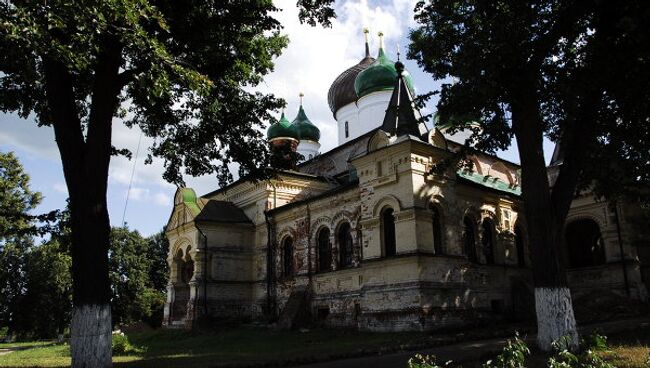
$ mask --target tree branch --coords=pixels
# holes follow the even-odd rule
[[[46,98],[55,134],[55,138],[61,157],[66,181],[69,188],[75,185],[72,179],[75,173],[82,169],[81,164],[85,152],[85,146],[81,122],[79,118],[75,101],[72,78],[67,68],[60,62],[45,55],[43,58]]]
[[[547,32],[536,40],[532,47],[532,52],[528,61],[529,65],[535,68],[539,68],[543,61],[548,55],[552,49],[564,35],[566,35],[582,13],[581,10],[583,10],[585,5],[583,1],[578,0],[570,2],[558,16],[557,20]]]
[[[111,133],[112,120],[119,102],[118,97],[122,86],[119,82],[119,69],[122,63],[122,46],[112,35],[103,35],[100,50],[94,70],[94,78],[92,90],[92,100],[90,110],[87,136],[88,154],[86,162],[87,173],[94,173],[87,180],[94,180],[99,192],[106,192],[108,171],[112,149],[111,142]]]

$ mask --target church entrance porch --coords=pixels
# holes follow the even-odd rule
[[[190,300],[190,285],[194,272],[194,263],[191,258],[189,253],[190,249],[188,248],[184,255],[183,249],[179,249],[174,256],[171,269],[172,273],[171,281],[168,287],[168,299],[169,307],[168,326],[185,327],[185,324],[191,319],[188,315]]]

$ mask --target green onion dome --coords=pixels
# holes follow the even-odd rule
[[[318,142],[320,138],[320,131],[307,117],[301,104],[297,115],[292,124],[298,132],[300,140],[309,140],[313,141]]]
[[[380,47],[376,61],[358,74],[355,80],[354,86],[358,99],[373,92],[394,89],[396,79],[398,75],[393,61],[388,58],[385,53],[383,47]],[[414,94],[413,82],[410,74],[404,70],[403,75],[407,85],[412,94]]]
[[[271,140],[281,138],[289,138],[299,140],[300,136],[298,131],[295,125],[291,124],[285,116],[283,112],[281,117],[279,121],[273,124],[268,128],[267,135],[268,140]]]

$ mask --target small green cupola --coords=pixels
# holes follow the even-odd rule
[[[300,136],[298,131],[295,125],[291,124],[285,116],[283,112],[279,121],[275,123],[271,124],[267,131],[267,140],[272,141],[278,139],[288,139],[299,140]]]
[[[384,50],[383,39],[383,33],[379,32],[380,42],[380,47],[376,61],[358,74],[355,80],[354,87],[358,98],[360,98],[374,92],[383,91],[391,91],[395,86],[395,82],[398,75],[394,62],[388,58]],[[404,79],[411,93],[414,94],[414,91],[412,78],[408,72],[404,70],[403,75]]]
[[[292,124],[298,132],[300,140],[306,140],[311,141],[318,142],[320,138],[320,131],[307,117],[302,104],[302,97],[305,96],[301,93],[300,95],[301,101],[300,107],[297,115]]]

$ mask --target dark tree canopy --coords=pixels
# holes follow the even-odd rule
[[[438,105],[439,120],[461,127],[468,122],[479,122],[481,128],[474,136],[477,148],[491,152],[508,147],[514,132],[512,122],[513,106],[527,101],[538,106],[539,129],[552,140],[561,143],[565,169],[582,173],[580,184],[595,183],[600,194],[610,194],[621,189],[636,189],[648,185],[650,178],[650,58],[650,35],[646,27],[650,18],[649,4],[644,1],[617,2],[601,0],[588,2],[551,0],[523,1],[421,1],[416,8],[416,19],[420,26],[411,33],[412,44],[408,54],[437,79],[453,78],[453,83],[443,84]],[[528,120],[528,127],[535,125]]]
[[[265,143],[257,129],[273,117],[268,113],[283,104],[272,96],[251,92],[241,87],[256,86],[273,67],[273,60],[287,43],[287,37],[280,35],[281,26],[272,16],[276,9],[270,1],[247,2],[178,1],[43,1],[5,2],[0,5],[3,35],[0,45],[3,52],[0,68],[5,74],[1,77],[0,110],[17,112],[25,118],[33,111],[40,125],[51,125],[58,117],[53,104],[67,104],[67,132],[77,145],[95,147],[93,121],[104,103],[107,114],[124,118],[127,125],[139,125],[146,135],[157,138],[151,154],[164,158],[167,165],[166,180],[182,183],[180,167],[185,166],[190,175],[208,174],[216,169],[222,183],[232,178],[225,165],[239,161],[242,173],[255,173],[265,165],[267,157]],[[65,78],[52,87],[70,92],[59,100],[47,99],[48,81],[54,82],[52,73],[62,73]],[[112,83],[100,79],[103,72],[111,72]],[[102,100],[98,88],[105,88],[108,95]],[[119,102],[124,109],[116,109]],[[125,151],[113,149],[113,153]]]

